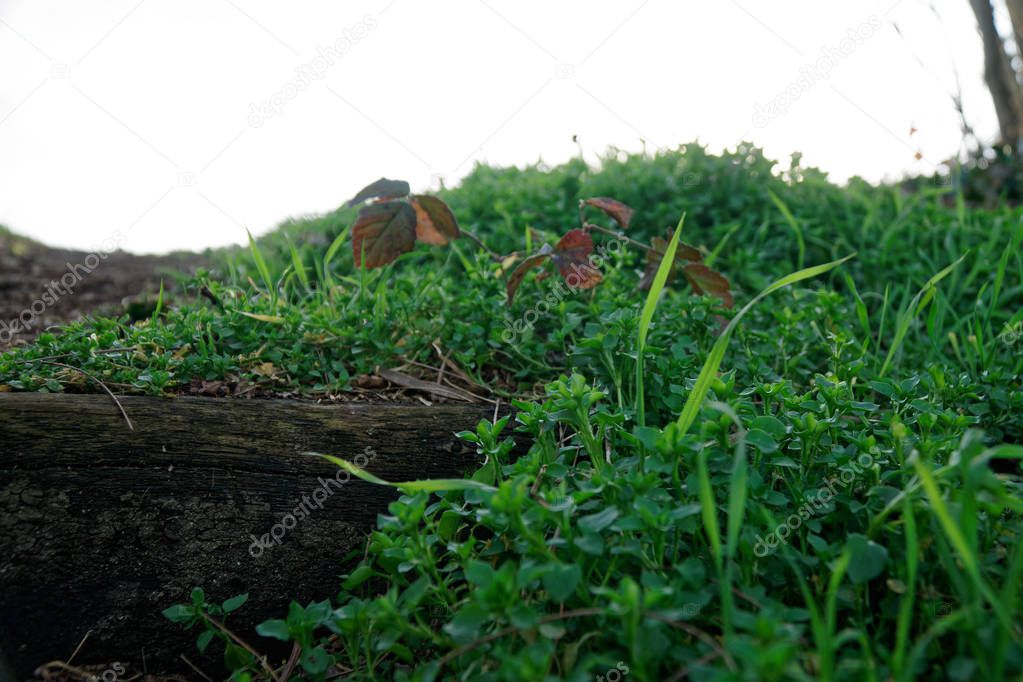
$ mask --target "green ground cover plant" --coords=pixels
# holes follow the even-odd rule
[[[749,144],[720,155],[691,145],[653,155],[610,153],[598,168],[576,160],[554,168],[503,169],[478,166],[459,186],[422,197],[404,184],[385,184],[329,215],[289,222],[243,249],[220,253],[221,265],[188,283],[191,296],[161,300],[148,320],[89,318],[0,356],[0,390],[99,391],[82,369],[114,390],[157,395],[180,392],[197,382],[244,383],[267,395],[336,396],[381,367],[434,365],[441,352],[491,395],[514,403],[516,414],[459,435],[478,449],[483,466],[467,480],[384,482],[346,461],[351,452],[318,452],[358,476],[402,491],[345,571],[338,592],[264,623],[253,633],[233,633],[222,620],[245,599],[216,603],[200,589],[165,614],[195,632],[200,648],[220,646],[233,679],[467,679],[804,680],[1023,679],[1023,468],[1023,229],[1020,209],[973,207],[955,186],[921,182],[912,192],[855,180],[840,188],[796,158],[781,170]],[[293,667],[258,656],[262,636],[292,642],[301,656]],[[566,284],[562,258],[600,272]],[[398,244],[382,251],[372,239],[393,231]],[[512,459],[511,435],[528,445],[525,455]],[[722,278],[692,280],[695,264]]]

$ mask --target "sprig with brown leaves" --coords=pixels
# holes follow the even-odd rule
[[[609,197],[597,197],[579,201],[579,227],[571,230],[552,248],[548,243],[522,260],[508,276],[507,297],[509,305],[527,273],[551,260],[570,288],[583,290],[593,288],[604,279],[598,267],[589,258],[595,249],[591,232],[606,234],[646,252],[645,270],[637,288],[643,290],[648,289],[667,249],[669,239],[654,237],[649,245],[624,235],[624,231],[628,229],[634,210],[625,204]],[[680,241],[668,278],[669,284],[680,271],[697,295],[707,293],[720,298],[726,307],[732,308],[734,301],[727,278],[704,263],[702,251]],[[612,219],[619,229],[615,231],[586,220],[586,207],[596,208]]]
[[[368,202],[360,211],[352,230],[353,256],[357,267],[374,268],[388,264],[404,253],[411,251],[417,240],[432,245],[445,245],[463,235],[450,208],[439,198],[429,195],[412,195],[408,182],[382,178],[359,191],[346,205],[354,206]]]

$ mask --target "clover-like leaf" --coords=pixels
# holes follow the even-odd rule
[[[624,203],[608,197],[595,197],[583,201],[583,204],[597,208],[602,211],[614,220],[623,230],[628,228],[634,210]]]
[[[405,202],[392,201],[368,205],[362,209],[352,230],[353,240],[353,254],[356,265],[367,268],[379,267],[391,262],[400,255],[413,249],[416,236],[416,214],[412,206]]]
[[[380,179],[363,188],[351,199],[345,205],[351,207],[359,204],[371,199],[382,200],[386,200],[404,197],[409,195],[410,191],[410,187],[407,182],[399,180],[393,180],[385,178]]]
[[[881,545],[860,534],[852,534],[847,539],[846,546],[851,555],[848,569],[850,578],[857,584],[867,582],[877,577],[883,573],[889,561],[887,549]]]
[[[701,263],[689,263],[683,267],[683,272],[693,289],[698,294],[708,293],[721,299],[727,308],[732,308],[734,304],[729,282],[722,274]]]
[[[551,247],[546,243],[539,251],[527,257],[520,262],[510,274],[507,283],[507,303],[510,305],[518,288],[526,274],[532,269],[541,266],[545,261],[551,257]]]
[[[574,229],[566,233],[554,248],[552,258],[559,272],[571,288],[582,289],[590,289],[602,281],[602,273],[588,260],[593,251],[593,241],[590,235],[582,229]]]
[[[410,200],[411,204],[415,211],[416,217],[415,233],[418,240],[428,244],[437,245],[444,245],[460,236],[460,231],[455,217],[447,204],[437,197],[426,195],[413,195]]]

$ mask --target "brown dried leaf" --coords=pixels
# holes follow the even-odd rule
[[[623,230],[628,228],[629,223],[634,212],[632,208],[625,204],[609,197],[597,197],[584,200],[584,204],[600,209],[614,220]]]
[[[356,265],[367,268],[379,267],[391,262],[400,255],[413,249],[416,235],[415,231],[416,213],[408,203],[397,201],[367,205],[362,209],[352,230],[353,238],[353,254]]]
[[[371,199],[386,200],[398,198],[407,196],[410,192],[410,187],[407,182],[399,180],[392,180],[385,178],[381,178],[361,190],[351,199],[345,205],[351,207],[359,204]]]
[[[523,259],[511,273],[509,276],[507,284],[507,303],[510,305],[518,288],[526,274],[532,269],[541,266],[550,256],[550,247],[545,244],[543,248],[538,252]]]
[[[564,235],[555,247],[552,257],[555,264],[565,281],[571,288],[584,289],[591,289],[602,281],[602,273],[588,261],[593,251],[593,242],[591,236],[582,229],[573,229]]]
[[[695,292],[699,294],[708,293],[721,299],[727,308],[733,308],[734,300],[730,291],[729,281],[720,273],[708,267],[702,263],[689,263],[683,267],[684,274]]]
[[[644,274],[638,286],[642,290],[647,290],[651,285],[671,239],[655,237],[651,239],[651,247],[655,250],[647,252]],[[677,274],[678,267],[688,262],[701,262],[703,257],[702,253],[694,247],[683,242],[679,242],[676,249],[675,262],[670,269],[666,283],[670,283]]]
[[[425,243],[435,245],[445,245],[451,240],[460,237],[460,232],[455,217],[445,202],[433,196],[427,195],[413,195],[410,200],[416,215],[416,235],[419,240]]]

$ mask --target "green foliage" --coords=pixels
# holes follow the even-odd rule
[[[346,576],[340,597],[305,622],[315,643],[356,679],[589,679],[623,662],[637,680],[661,680],[686,669],[696,679],[783,679],[944,678],[949,668],[969,668],[981,679],[1011,679],[1023,672],[1023,643],[1018,632],[1021,478],[994,475],[988,464],[992,459],[1023,459],[1023,448],[988,448],[980,432],[964,431],[956,408],[938,409],[940,390],[929,377],[918,377],[912,390],[915,399],[894,415],[889,405],[864,405],[874,390],[819,376],[817,388],[802,394],[785,385],[759,385],[742,394],[723,382],[695,431],[685,435],[675,426],[630,432],[624,416],[576,375],[550,383],[542,402],[518,404],[517,429],[533,446],[515,462],[501,464],[497,485],[442,492],[411,491],[390,506],[368,541],[365,558]],[[754,454],[732,438],[737,420],[744,432],[773,433],[778,451]],[[282,621],[270,621],[258,631],[299,642]],[[921,480],[921,453],[942,466]],[[612,455],[598,465],[589,459],[590,450]],[[479,444],[481,430],[462,436]],[[1005,624],[998,611],[1017,619]]]
[[[610,154],[597,169],[577,159],[556,168],[475,168],[459,187],[436,192],[469,241],[450,239],[445,249],[412,248],[377,268],[360,268],[349,245],[358,216],[353,208],[286,224],[245,249],[225,252],[219,269],[198,274],[187,297],[165,296],[158,312],[141,320],[90,318],[0,356],[0,390],[85,391],[97,388],[47,359],[81,368],[116,390],[160,395],[217,384],[237,392],[323,396],[348,390],[355,376],[400,363],[434,364],[438,347],[477,383],[516,405],[516,414],[461,434],[485,463],[465,481],[393,481],[403,495],[389,507],[331,599],[292,609],[243,636],[258,651],[260,635],[297,644],[302,658],[292,678],[321,679],[342,670],[352,679],[591,680],[614,671],[627,679],[809,680],[1016,679],[1023,675],[1020,587],[1023,583],[1023,260],[1019,209],[973,209],[949,187],[877,188],[856,180],[840,188],[796,159],[782,170],[748,144],[717,156],[691,145],[652,155]],[[264,662],[217,625],[229,605],[210,605],[201,592],[165,614],[202,632],[199,644],[222,643],[235,678],[272,677],[284,662]],[[593,263],[599,255],[599,287],[566,289],[559,278],[536,276],[508,303],[509,278],[517,265]],[[361,199],[401,203],[447,238],[453,235],[436,204],[416,210],[407,185],[388,180]],[[664,236],[684,212],[686,244]],[[331,452],[355,476],[382,481]],[[512,462],[512,436],[528,450]],[[723,283],[696,266],[728,274]],[[691,285],[675,287],[673,271]]]

